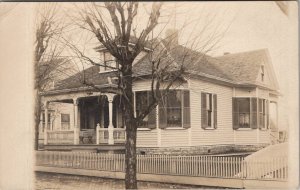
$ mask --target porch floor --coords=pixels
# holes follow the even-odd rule
[[[125,151],[125,145],[123,144],[112,144],[114,145],[102,144],[97,145],[95,144],[81,144],[77,145],[45,145],[43,146],[43,150],[56,151],[65,151],[90,152],[107,152],[112,151],[118,153]]]

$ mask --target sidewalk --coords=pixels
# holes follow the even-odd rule
[[[81,176],[47,173],[40,172],[36,172],[36,179],[35,183],[36,187],[36,190],[80,190],[84,189],[85,190],[98,190],[124,189],[124,180],[107,179],[95,177]],[[210,189],[214,189],[216,188],[209,187],[193,186],[185,185],[171,184],[157,183],[143,182],[139,182],[138,185],[139,189],[197,189],[201,188]]]

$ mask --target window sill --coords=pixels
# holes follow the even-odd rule
[[[185,130],[188,128],[178,127],[170,127],[168,128],[168,127],[161,130]]]
[[[206,128],[203,130],[217,130],[214,128]]]
[[[146,128],[137,128],[138,131],[150,131],[152,129]]]
[[[236,129],[236,131],[249,131],[254,130],[256,129],[248,128],[238,128],[240,129]]]

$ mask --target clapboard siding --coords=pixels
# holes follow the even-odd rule
[[[143,131],[139,130],[137,132],[137,147],[157,147],[157,131],[156,129],[154,130],[147,130]]]
[[[269,99],[269,91],[267,90],[262,89],[258,89],[258,97],[261,98],[265,99]]]
[[[209,82],[196,79],[189,79],[188,85],[184,84],[182,88],[189,88],[190,92],[191,123],[191,129],[171,129],[161,130],[161,147],[189,146],[189,138],[191,139],[190,144],[192,146],[222,144],[235,144],[240,145],[264,143],[269,143],[269,138],[268,131],[252,130],[253,129],[245,130],[238,130],[234,131],[232,127],[232,96],[241,97],[255,97],[259,94],[263,99],[268,93],[268,91],[256,91],[256,88],[234,88]],[[201,92],[217,94],[217,110],[218,124],[217,129],[209,130],[205,130],[201,128]],[[150,130],[148,131],[138,131],[137,147],[158,147],[158,135],[157,130]],[[149,90],[151,83],[150,81],[136,81],[134,87],[134,91]]]
[[[235,88],[234,96],[237,97],[256,97],[256,88]]]
[[[177,130],[175,129],[171,129],[167,130],[161,130],[161,146],[164,147],[181,146],[188,146],[188,130],[186,129],[182,130],[182,129]]]
[[[265,144],[270,143],[270,131],[268,130],[260,130],[259,133],[259,143],[267,143]]]
[[[133,91],[138,91],[151,90],[151,80],[138,80],[140,81],[135,81],[133,84]],[[178,82],[174,82],[173,87],[170,88],[173,89],[171,88],[175,89],[187,89],[188,87],[187,83]],[[165,84],[161,84],[162,89],[164,85]]]
[[[236,130],[235,133],[235,144],[243,144],[241,145],[248,144],[257,144],[258,142],[257,137],[258,139],[258,134],[259,130],[255,129],[243,129],[239,130]]]
[[[232,99],[233,89],[229,87],[219,85],[208,82],[203,81],[194,79],[191,79],[189,84],[190,88],[191,114],[191,142],[192,146],[202,145],[219,144],[233,144],[232,113],[231,115],[232,105]],[[217,94],[217,112],[218,124],[217,129],[213,130],[205,130],[201,128],[201,92],[204,92]]]

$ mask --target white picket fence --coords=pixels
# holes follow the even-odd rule
[[[257,161],[245,162],[242,157],[230,156],[182,156],[160,155],[137,155],[137,172],[145,174],[159,174],[170,175],[193,176],[227,178],[251,179],[268,180],[270,179],[275,180],[287,180],[287,158],[279,158],[263,162]],[[125,172],[125,158],[124,154],[107,154],[83,152],[66,152],[44,151],[38,151],[36,157],[36,166],[42,166],[74,168],[96,170]]]

